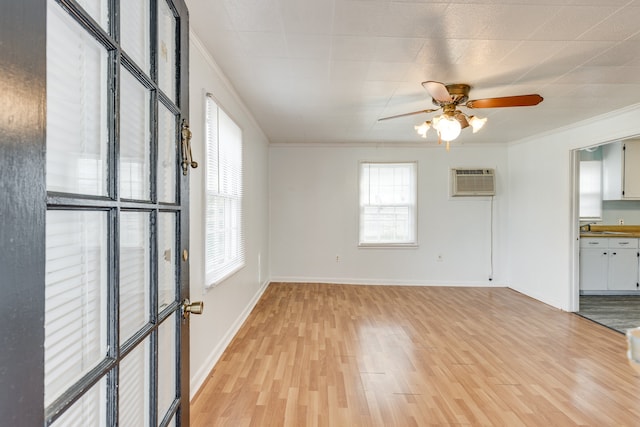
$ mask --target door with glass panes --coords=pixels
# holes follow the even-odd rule
[[[188,26],[186,6],[182,0],[47,0],[46,181],[47,192],[44,321],[44,425],[59,426],[188,426],[188,319],[183,318],[183,303],[188,297],[188,179],[189,163],[187,119],[188,113]]]

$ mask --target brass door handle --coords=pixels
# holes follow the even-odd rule
[[[199,315],[202,314],[204,307],[204,301],[198,301],[190,302],[189,299],[185,299],[182,304],[182,317],[186,320],[190,314],[195,314]]]
[[[182,161],[181,163],[183,171],[183,175],[187,175],[189,166],[192,168],[197,168],[198,164],[193,158],[191,150],[191,143],[192,133],[186,120],[183,119],[181,129],[181,141]]]

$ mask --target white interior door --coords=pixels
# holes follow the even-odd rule
[[[46,177],[47,199],[44,325],[44,402],[45,426],[145,426],[188,425],[188,319],[183,319],[181,302],[188,298],[188,178],[181,169],[181,125],[188,115],[188,25],[186,8],[182,0],[75,0],[47,0],[47,62]]]

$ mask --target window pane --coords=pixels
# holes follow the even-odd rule
[[[150,103],[149,91],[129,72],[122,68],[121,72],[120,133],[120,187],[121,197],[127,199],[150,200],[150,135],[149,131]]]
[[[128,0],[125,2],[121,2],[120,14],[121,18],[120,24],[121,40],[121,44],[126,54],[144,71],[149,73],[150,65],[150,34],[149,27],[150,23],[149,0]]]
[[[158,310],[161,311],[176,299],[176,266],[177,254],[176,249],[175,220],[176,216],[172,213],[160,212],[158,219],[158,238],[159,252],[158,275]]]
[[[206,100],[207,122],[207,133],[205,197],[206,202],[205,217],[205,278],[206,286],[214,285],[244,266],[244,244],[242,224],[242,131],[228,115],[217,106],[211,97],[207,96]]]
[[[176,390],[176,355],[177,349],[176,345],[177,341],[176,318],[175,312],[161,324],[158,329],[158,409],[159,419],[163,419],[177,395]]]
[[[46,221],[46,270],[45,295],[45,405],[51,404],[58,396],[106,357],[107,349],[106,293],[107,287],[107,217],[106,212],[48,211]]]
[[[165,0],[158,0],[158,82],[159,86],[170,99],[175,100],[176,98],[176,38],[176,20],[171,10]]]
[[[118,414],[120,426],[145,426],[149,425],[150,369],[149,339],[147,338],[127,355],[122,361],[120,365],[119,376],[119,409]]]
[[[602,161],[580,161],[580,183],[579,214],[580,218],[598,219],[602,217]]]
[[[123,343],[148,322],[149,318],[150,273],[150,253],[149,224],[150,214],[145,212],[122,212],[120,218],[120,339],[120,343]]]
[[[108,0],[77,0],[78,4],[79,4],[91,15],[94,20],[100,24],[103,29],[107,30],[109,21],[108,16]]]
[[[176,152],[178,145],[176,137],[176,118],[165,106],[160,103],[158,117],[158,201],[171,203],[175,203],[176,181],[176,169],[177,165]]]
[[[52,427],[106,427],[106,410],[107,406],[106,401],[106,378],[103,378],[90,389],[52,424]]]
[[[108,130],[107,125],[107,51],[99,44],[76,23],[55,2],[48,2],[47,37],[47,189],[51,191],[95,195],[106,195]]]
[[[416,168],[416,163],[362,163],[360,169],[360,244],[409,244],[413,245],[417,243],[416,230],[416,183],[417,179]]]

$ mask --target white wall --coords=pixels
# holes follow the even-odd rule
[[[271,240],[271,280],[281,281],[427,285],[504,285],[506,281],[506,260],[507,178],[506,147],[481,145],[452,146],[450,153],[442,147],[421,147],[305,146],[275,145],[270,148]],[[418,161],[418,218],[419,249],[382,249],[358,248],[358,161],[402,161]],[[490,198],[449,198],[449,168],[460,167],[496,167],[498,192],[494,203],[494,281],[489,283],[491,269],[490,254]],[[436,261],[438,254],[442,254],[443,262]]]
[[[192,145],[194,159],[200,163],[199,169],[191,170],[190,187],[190,280],[191,300],[204,300],[204,313],[200,316],[191,316],[190,372],[192,397],[200,386],[250,311],[268,283],[269,274],[268,191],[268,141],[228,81],[192,32],[190,40],[190,123],[193,134]],[[216,287],[205,292],[203,286],[204,271],[203,266],[203,210],[202,189],[204,169],[204,144],[205,126],[204,97],[207,92],[212,93],[220,105],[236,122],[242,129],[244,148],[243,156],[244,168],[244,221],[246,241],[246,267]]]
[[[508,281],[510,287],[560,309],[571,311],[576,309],[575,302],[577,295],[574,275],[577,256],[577,222],[571,206],[572,197],[571,150],[640,134],[640,107],[636,106],[561,130],[514,144],[508,147],[508,244],[510,256]]]

